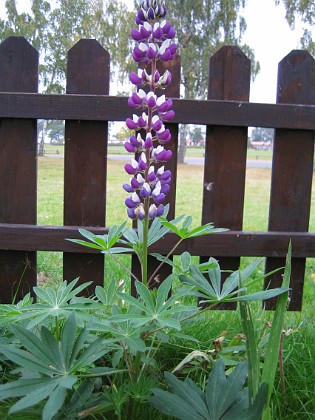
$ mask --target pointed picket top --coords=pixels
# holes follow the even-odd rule
[[[16,36],[12,36],[4,40],[0,45],[0,91],[5,92],[38,92],[38,77],[39,55],[37,51],[24,37]]]
[[[68,94],[80,94],[78,93],[109,95],[110,69],[110,55],[96,40],[90,39],[81,39],[68,51],[67,82],[67,86],[66,90]]]
[[[302,50],[293,50],[281,60],[278,66],[278,78],[277,101],[279,103],[298,103],[311,105],[315,104],[315,61],[309,52]]]
[[[208,99],[223,100],[232,100],[249,101],[251,66],[251,60],[236,46],[223,46],[210,58],[209,71]]]

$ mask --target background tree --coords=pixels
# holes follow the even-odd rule
[[[205,126],[198,125],[194,125],[192,129],[189,129],[189,134],[190,140],[193,144],[195,146],[204,146],[205,130]]]
[[[300,45],[302,49],[306,49],[315,57],[315,43],[314,36],[311,30],[314,28],[315,14],[315,4],[314,0],[275,0],[276,6],[282,2],[286,10],[286,19],[291,28],[294,29],[297,17],[301,19],[302,23],[305,25],[304,32],[300,41]]]
[[[47,124],[47,133],[51,144],[59,145],[64,144],[64,121],[58,120],[49,120]]]
[[[273,143],[274,133],[274,129],[272,128],[257,127],[253,129],[251,135],[251,139],[252,141],[269,142]]]
[[[31,7],[31,13],[19,13],[17,9],[16,0],[5,0],[6,17],[0,20],[0,42],[11,35],[24,36],[40,53],[40,78],[43,92],[63,93],[65,86],[65,80],[67,51],[81,38],[96,38],[110,54],[113,68],[117,70],[119,77],[123,79],[128,71],[128,63],[124,63],[123,67],[118,65],[129,55],[129,30],[125,30],[131,25],[131,18],[125,4],[114,0],[57,0],[53,1],[39,0],[28,0]]]

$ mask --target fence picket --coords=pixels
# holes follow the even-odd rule
[[[94,121],[82,121],[68,120],[65,124],[65,173],[64,196],[64,224],[72,226],[101,226],[105,225],[107,152],[108,122]],[[81,39],[69,52],[68,57],[67,80],[67,94],[80,94],[109,95],[109,54],[94,40]],[[80,283],[91,280],[96,284],[103,285],[104,271],[104,256],[100,254],[93,255],[70,253],[64,253],[64,278],[69,281],[80,276]]]
[[[1,119],[0,124],[0,223],[15,223],[36,224],[37,159],[37,125],[35,119]],[[7,92],[37,92],[38,84],[38,53],[23,37],[9,37],[0,45],[0,91]],[[0,250],[0,303],[11,303],[17,292],[16,300],[29,292],[33,295],[32,289],[36,284],[37,280],[36,263],[36,252]]]
[[[78,237],[77,226],[89,227],[99,234],[106,233],[106,181],[108,121],[120,121],[130,116],[126,97],[109,97],[109,55],[95,40],[80,40],[68,53],[67,95],[40,95],[36,93],[38,88],[38,53],[21,37],[10,37],[0,45],[0,100],[0,148],[0,303],[10,302],[18,288],[17,300],[22,297],[36,285],[36,250],[64,251],[64,279],[69,280],[79,276],[81,283],[92,279],[93,287],[104,282],[104,257],[97,252],[66,241],[66,237]],[[314,233],[308,233],[313,171],[314,146],[315,60],[306,52],[294,51],[282,60],[279,67],[277,104],[249,104],[250,62],[237,47],[224,47],[211,58],[208,101],[179,100],[180,74],[180,57],[167,64],[173,75],[173,82],[165,93],[174,99],[175,119],[167,127],[172,131],[172,141],[167,145],[173,152],[173,159],[166,166],[174,174],[169,195],[170,210],[169,217],[173,218],[175,214],[178,136],[178,124],[207,124],[202,215],[202,223],[213,222],[218,227],[228,227],[231,232],[195,239],[182,243],[178,251],[188,251],[204,260],[215,254],[223,269],[238,269],[240,256],[267,256],[266,271],[283,265],[287,241],[292,237],[293,249],[291,310],[301,310],[306,257],[314,257]],[[65,118],[65,155],[64,226],[36,226],[37,152],[37,136],[36,119]],[[268,232],[242,232],[248,126],[276,127],[275,135]],[[153,251],[167,254],[175,243],[174,235],[169,235],[152,247]],[[281,273],[268,279],[272,287],[280,285]],[[171,271],[166,265],[159,275],[162,281]],[[133,256],[133,272],[140,275],[140,266]],[[151,258],[148,266],[152,274],[157,263]],[[266,306],[271,309],[274,302]]]
[[[269,219],[269,231],[294,231],[307,232],[309,223],[314,154],[314,132],[305,130],[301,131],[277,129],[275,133],[273,157]],[[304,51],[292,51],[279,64],[277,102],[315,105],[315,61],[310,54]],[[301,310],[301,306],[305,271],[305,258],[292,258],[292,265],[291,286],[293,290],[289,309]],[[284,265],[285,260],[278,258],[268,258],[266,262],[266,273]],[[280,286],[282,281],[282,273],[278,272],[271,277],[266,278],[265,287],[270,284],[274,287]],[[266,308],[271,309],[275,304],[275,300],[266,301]]]
[[[205,157],[202,223],[214,222],[215,227],[227,228],[231,230],[242,230],[244,199],[247,144],[247,127],[235,127],[207,126]],[[250,61],[239,48],[226,46],[221,48],[210,60],[210,68],[208,94],[208,99],[244,101],[249,101],[250,73]],[[224,257],[216,256],[223,270],[235,270],[239,268],[240,259],[236,257]],[[235,305],[222,305],[223,309],[234,309]],[[207,258],[202,258],[203,262]]]

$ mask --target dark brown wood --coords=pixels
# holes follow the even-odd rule
[[[202,223],[213,222],[215,226],[236,230],[242,230],[245,183],[247,144],[247,127],[221,127],[208,125],[206,138],[204,180],[202,218]],[[208,99],[249,101],[250,76],[250,60],[236,47],[222,47],[210,60]],[[222,270],[238,270],[241,259],[235,257],[222,258],[218,252],[216,255]],[[234,309],[236,305],[224,305],[224,309]]]
[[[229,126],[268,127],[294,129],[302,129],[315,130],[315,106],[310,105],[249,103],[242,101],[216,100],[187,100],[174,98],[174,109],[176,113],[173,122],[178,123],[201,124]],[[0,92],[0,118],[35,118],[65,120],[114,121],[124,121],[130,114],[130,109],[127,105],[126,97],[118,97],[99,95],[87,95],[83,94],[69,95],[18,93],[12,92],[8,93]]]
[[[105,216],[106,200],[106,157],[107,121],[123,121],[132,113],[127,105],[127,98],[109,96],[109,56],[95,40],[81,40],[69,53],[67,95],[44,95],[36,93],[38,84],[38,54],[23,38],[7,39],[0,47],[0,302],[11,302],[18,288],[17,300],[36,285],[36,250],[64,251],[64,275],[68,281],[80,275],[81,281],[94,280],[94,285],[103,283],[104,266],[102,255],[66,240],[66,238],[79,238],[78,227],[83,226],[99,234],[107,233]],[[173,171],[172,189],[169,197],[171,218],[175,215],[178,127],[178,123],[207,124],[207,138],[204,179],[205,183],[202,222],[213,221],[216,226],[231,228],[229,232],[189,240],[181,244],[176,253],[187,251],[196,256],[206,257],[214,255],[218,256],[222,267],[237,268],[241,256],[267,256],[267,271],[283,264],[290,239],[293,249],[291,309],[301,310],[305,262],[306,257],[315,257],[315,234],[308,233],[315,125],[315,72],[314,61],[306,52],[294,51],[279,64],[278,104],[248,104],[250,62],[236,47],[225,47],[211,59],[208,101],[179,99],[180,69],[179,58],[169,64],[173,75],[173,82],[165,93],[174,99],[175,118],[169,126],[174,140],[168,145],[172,150],[175,158],[166,166]],[[36,118],[66,120],[64,226],[36,226]],[[276,128],[269,223],[269,232],[242,232],[247,126]],[[165,255],[172,249],[178,238],[171,234],[150,248],[150,252],[159,252]],[[279,285],[282,279],[280,275],[271,278],[271,287]],[[161,273],[162,280],[170,271]],[[154,266],[150,259],[150,270]]]
[[[69,225],[92,226],[105,226],[107,147],[108,123],[99,121],[77,121],[71,120],[66,122],[65,129],[65,175],[64,198],[64,224]],[[109,54],[95,40],[80,40],[69,52],[68,57],[67,80],[67,94],[94,94],[107,95],[109,91]],[[80,282],[93,280],[94,285],[103,285],[104,275],[104,256],[100,254],[94,255],[70,253],[64,253],[64,278],[69,281],[80,276]]]
[[[185,241],[176,249],[176,255],[186,251],[195,256],[203,256],[219,254],[223,256],[253,256],[286,257],[287,251],[290,239],[293,247],[293,258],[308,257],[315,258],[315,233],[291,232],[260,232],[228,231],[223,233],[206,236]],[[27,224],[8,224],[0,224],[0,249],[7,250],[32,251],[36,250],[47,251],[60,251],[78,253],[98,253],[98,251],[86,248],[67,240],[68,238],[77,239],[81,238],[78,230],[80,226],[39,226]],[[150,252],[157,252],[168,253],[174,246],[178,238],[172,234],[168,234],[159,242],[150,247]],[[108,232],[108,228],[85,227],[96,234],[102,235]]]
[[[273,159],[269,216],[269,231],[295,231],[304,232],[308,231],[313,173],[314,147],[314,131],[293,131],[278,129],[275,133]],[[315,61],[309,53],[301,51],[293,51],[279,63],[278,80],[277,103],[296,103],[315,104]],[[301,310],[302,296],[305,271],[305,258],[292,260],[292,269],[291,286],[292,290],[289,310]],[[277,287],[281,285],[282,279],[282,273],[280,272],[265,280],[265,286]],[[284,260],[271,258],[266,261],[266,271],[268,272],[284,265]],[[267,309],[274,307],[276,300],[266,302]]]
[[[26,119],[22,121],[15,119],[1,119],[0,124],[0,223],[25,223],[36,224],[36,216],[37,138],[37,131],[36,120]],[[37,92],[38,82],[38,53],[23,37],[9,37],[0,46],[0,91],[7,92]],[[36,252],[22,252],[0,251],[0,303],[11,303],[13,299],[18,300],[29,291],[33,295],[32,289],[36,284],[37,280],[36,265]]]

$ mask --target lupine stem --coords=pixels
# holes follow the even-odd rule
[[[144,285],[147,285],[148,267],[148,244],[149,222],[149,217],[148,213],[149,205],[149,200],[147,197],[144,201],[144,205],[145,215],[146,215],[143,221],[143,233],[142,254],[142,281]]]
[[[170,251],[165,258],[158,266],[150,277],[148,281],[148,286],[151,283],[155,276],[163,265],[164,265],[165,261],[173,254],[176,249],[184,239],[180,239]]]

